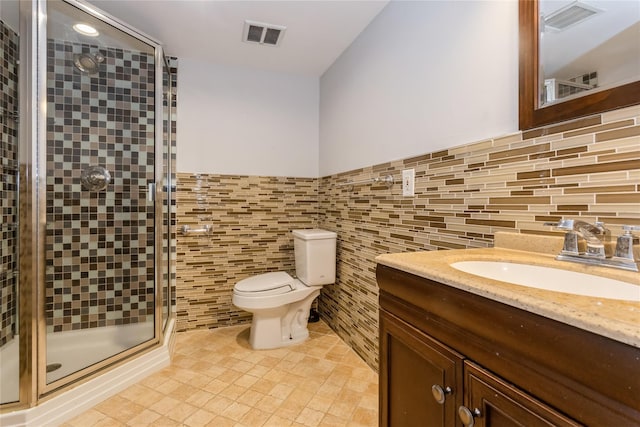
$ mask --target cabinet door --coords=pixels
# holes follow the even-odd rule
[[[459,416],[465,426],[472,425],[476,427],[521,427],[556,426],[560,427],[581,425],[571,420],[560,413],[540,402],[528,394],[468,361],[465,361],[465,402],[468,413],[462,407],[458,410],[463,412]]]
[[[395,427],[428,427],[457,426],[456,410],[462,403],[462,357],[458,354],[387,312],[380,310],[380,347],[381,351],[380,370],[380,425]]]

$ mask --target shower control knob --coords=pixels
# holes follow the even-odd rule
[[[95,192],[104,190],[108,186],[111,181],[111,176],[109,172],[104,168],[100,166],[90,166],[82,171],[81,176],[81,182],[84,189],[88,191],[93,191]]]

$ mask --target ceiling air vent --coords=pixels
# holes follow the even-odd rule
[[[561,31],[582,22],[600,12],[603,12],[601,10],[578,1],[572,3],[555,11],[544,17],[545,28],[550,28],[557,31]]]
[[[287,27],[282,26],[257,22],[253,21],[245,20],[243,35],[243,42],[256,43],[264,45],[277,46],[281,41]]]

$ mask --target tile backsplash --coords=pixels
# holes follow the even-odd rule
[[[557,234],[542,223],[566,217],[579,217],[587,221],[602,220],[616,236],[624,224],[640,224],[640,105],[575,121],[487,140],[321,178],[313,179],[207,175],[206,205],[198,209],[192,174],[179,174],[178,193],[178,225],[197,225],[201,216],[214,225],[214,231],[208,238],[178,237],[178,304],[179,328],[212,327],[250,321],[250,315],[239,311],[231,305],[232,288],[236,281],[250,275],[273,270],[293,271],[293,247],[289,230],[294,228],[319,227],[338,232],[337,284],[324,286],[318,305],[323,318],[368,364],[378,369],[378,289],[375,278],[375,257],[383,253],[407,251],[455,249],[492,246],[495,232],[503,230],[531,234]],[[415,197],[403,197],[399,183],[390,188],[378,184],[349,187],[335,184],[392,174],[398,183],[402,169],[416,169]]]

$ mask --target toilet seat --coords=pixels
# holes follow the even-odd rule
[[[271,272],[250,277],[237,282],[234,288],[234,293],[238,295],[247,296],[265,296],[285,294],[296,289],[295,283],[295,279],[285,272]]]

